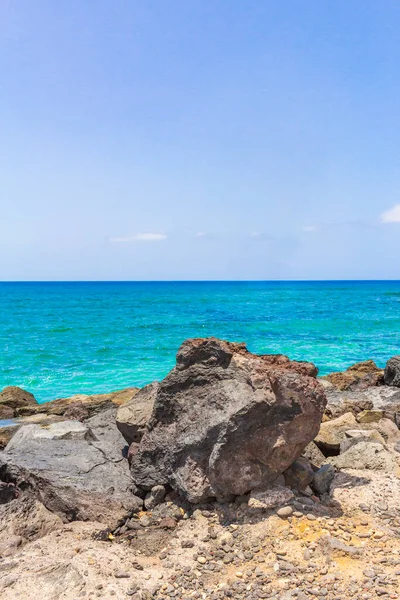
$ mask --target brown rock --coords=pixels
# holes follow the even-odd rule
[[[77,402],[70,405],[66,410],[63,415],[64,419],[84,421],[85,419],[89,418],[89,411],[87,407],[81,402]]]
[[[347,413],[337,418],[323,423],[322,422],[319,432],[314,441],[321,450],[326,453],[339,452],[341,443],[345,437],[345,432],[348,430],[357,428],[357,421],[352,413]]]
[[[11,419],[15,416],[15,411],[12,407],[0,404],[0,420],[6,420]]]
[[[161,528],[170,529],[175,529],[177,525],[177,521],[173,518],[169,517],[163,517],[160,522],[160,526]]]
[[[384,411],[378,410],[365,410],[363,411],[357,415],[356,419],[358,423],[375,423],[384,418]]]
[[[12,437],[18,429],[18,427],[10,425],[11,426],[8,426],[0,427],[0,450],[3,450],[6,446]]]
[[[378,368],[372,359],[371,360],[359,363],[353,365],[343,372],[338,372],[332,373],[326,376],[327,380],[340,390],[361,390],[366,388],[383,384],[384,371]]]
[[[57,399],[47,403],[40,404],[34,407],[24,407],[17,411],[18,416],[26,416],[31,414],[44,413],[51,415],[63,416],[69,408],[78,406],[83,407],[88,411],[88,415],[91,416],[102,410],[115,406],[120,406],[129,401],[137,392],[139,388],[128,388],[123,390],[107,394],[89,395],[78,394],[68,398]]]
[[[33,395],[26,391],[21,388],[14,386],[7,386],[0,394],[0,405],[9,407],[13,409],[17,409],[21,407],[30,405],[33,406],[37,406],[37,402]]]
[[[159,385],[150,422],[140,443],[138,453],[132,458],[131,469],[134,480],[139,487],[149,490],[155,485],[169,484],[192,502],[201,502],[211,497],[224,498],[232,495],[242,495],[255,488],[269,485],[300,456],[305,447],[317,433],[326,401],[322,386],[312,377],[301,374],[305,370],[315,373],[315,369],[298,363],[292,364],[282,357],[260,356],[249,353],[243,344],[234,344],[213,338],[187,340],[178,351],[176,367]]]

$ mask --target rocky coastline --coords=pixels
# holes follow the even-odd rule
[[[282,355],[253,355],[243,345],[207,338],[187,340],[178,351],[176,366],[162,382],[103,395],[80,395],[39,405],[32,394],[18,387],[5,388],[0,394],[0,420],[12,420],[0,429],[0,597],[5,600],[145,599],[277,599],[284,600],[400,598],[400,356],[392,357],[382,371],[370,360],[321,378],[314,364],[294,361]]]

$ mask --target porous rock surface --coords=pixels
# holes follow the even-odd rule
[[[306,446],[317,434],[326,402],[324,390],[315,378],[317,371],[313,364],[293,362],[282,356],[260,356],[249,353],[244,344],[233,344],[213,338],[186,340],[178,351],[176,366],[158,387],[151,419],[138,448],[131,460],[131,471],[136,484],[147,491],[156,485],[170,485],[194,504],[213,497],[222,498],[232,495],[242,495],[255,488],[261,488],[272,482],[300,456]]]
[[[340,390],[362,390],[366,388],[383,384],[384,374],[383,370],[378,368],[374,361],[369,360],[363,362],[354,364],[345,371],[332,373],[326,376],[326,380],[327,380]]]

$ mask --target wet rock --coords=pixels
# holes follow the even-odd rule
[[[328,493],[330,489],[331,484],[335,476],[335,470],[333,466],[329,464],[324,464],[314,475],[314,480],[313,478],[312,486],[316,493],[322,496],[323,495]]]
[[[128,444],[139,443],[144,433],[151,416],[159,387],[159,383],[156,382],[149,385],[140,390],[131,400],[118,409],[116,419],[118,428]]]
[[[314,471],[308,459],[301,457],[294,461],[290,467],[283,473],[285,480],[285,485],[293,489],[300,490],[305,490],[309,485],[313,479]]]
[[[384,373],[384,382],[386,386],[400,387],[400,355],[393,357],[387,362]]]
[[[323,388],[314,378],[300,373],[315,371],[304,363],[295,363],[275,357],[254,355],[248,352],[243,344],[234,344],[211,338],[186,341],[177,354],[177,365],[158,387],[152,416],[137,452],[131,462],[132,474],[138,486],[148,490],[159,484],[169,484],[192,502],[201,502],[210,498],[244,494],[252,489],[268,484],[291,465],[317,433],[325,404]]]

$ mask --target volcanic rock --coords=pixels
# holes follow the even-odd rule
[[[131,400],[122,405],[118,410],[116,420],[118,428],[129,445],[133,443],[139,443],[145,431],[146,426],[150,419],[159,387],[159,383],[155,382],[143,388],[138,392],[134,396]]]
[[[317,446],[313,440],[306,447],[302,454],[302,456],[308,459],[313,467],[318,468],[322,466],[325,462],[325,456]]]
[[[331,484],[335,476],[335,470],[333,466],[329,464],[325,464],[314,474],[314,478],[312,483],[312,487],[319,495],[323,495],[329,492]]]
[[[400,355],[393,357],[387,362],[384,373],[384,381],[385,385],[389,386],[400,387]]]
[[[64,416],[67,412],[67,417],[72,407],[75,411],[78,406],[81,410],[86,409],[88,416],[92,416],[102,410],[116,406],[120,406],[131,399],[137,392],[139,388],[126,388],[126,389],[114,392],[103,394],[89,395],[79,394],[66,398],[56,399],[52,401],[34,406],[23,406],[16,411],[18,416],[22,417],[39,413],[44,413],[51,415]]]
[[[232,495],[243,495],[253,489],[265,487],[273,481],[299,457],[306,446],[317,434],[326,402],[323,388],[310,374],[316,374],[316,369],[306,363],[291,362],[285,357],[258,356],[248,352],[244,344],[234,344],[213,338],[188,340],[179,348],[176,366],[157,388],[152,415],[137,451],[131,458],[131,469],[136,485],[150,491],[155,485],[169,484],[191,502],[201,502],[213,497],[223,498]]]
[[[285,480],[285,485],[289,487],[300,491],[304,491],[310,484],[313,479],[314,475],[314,471],[308,459],[304,457],[300,457],[294,461],[290,467],[283,473]]]
[[[112,527],[116,527],[120,520],[128,517],[132,511],[142,506],[142,501],[133,495],[134,488],[129,472],[127,463],[122,454],[122,445],[116,447],[96,436],[88,426],[76,421],[63,421],[44,427],[37,425],[26,425],[20,428],[0,455],[0,475],[3,480],[17,483],[19,487],[27,489],[50,510],[66,520],[87,520],[98,521]]]
[[[353,365],[343,372],[338,372],[332,373],[326,376],[327,380],[340,390],[362,390],[373,386],[382,385],[384,377],[383,370],[378,368],[374,361],[369,360],[364,362],[358,363]]]

